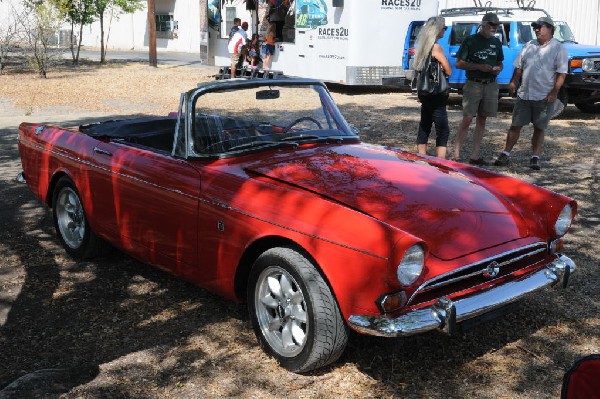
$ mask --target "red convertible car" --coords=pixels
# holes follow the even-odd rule
[[[41,200],[51,207],[58,237],[67,252],[76,259],[95,257],[111,246],[229,298],[247,302],[253,327],[264,349],[290,371],[306,372],[336,361],[344,350],[350,329],[369,335],[400,337],[436,329],[453,334],[469,323],[501,313],[508,304],[547,286],[565,287],[576,265],[560,251],[576,212],[576,201],[534,185],[476,167],[361,142],[339,111],[325,86],[319,81],[300,79],[232,80],[205,83],[181,96],[179,111],[170,116],[109,121],[67,129],[23,122],[19,129],[19,148],[24,172],[20,177]]]

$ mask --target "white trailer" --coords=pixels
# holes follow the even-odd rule
[[[422,20],[437,15],[439,2],[431,0],[292,0],[285,22],[283,40],[277,43],[271,69],[281,71],[288,76],[312,78],[349,85],[374,85],[393,84],[392,80],[403,76],[402,61],[402,50],[409,23],[414,20]],[[249,23],[248,36],[254,33],[264,34],[269,24],[266,17],[268,7],[277,7],[283,0],[208,0],[208,40],[200,46],[207,46],[207,63],[222,66],[230,66],[230,57],[227,51],[228,34],[233,24],[233,18],[238,17]]]

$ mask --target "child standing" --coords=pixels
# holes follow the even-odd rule
[[[275,51],[275,24],[270,24],[265,36],[265,51],[264,68],[267,69],[271,68],[272,57]]]

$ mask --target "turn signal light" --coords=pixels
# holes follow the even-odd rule
[[[551,242],[550,242],[549,246],[549,250],[550,254],[554,254],[561,251],[564,247],[564,243],[562,239],[558,239]]]
[[[581,59],[574,59],[570,61],[570,68],[573,69],[578,68],[582,68],[583,60]]]
[[[383,295],[378,302],[380,309],[383,313],[389,313],[402,307],[406,304],[407,300],[406,292],[402,291],[396,293]]]

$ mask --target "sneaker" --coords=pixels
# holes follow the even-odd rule
[[[530,161],[530,168],[534,170],[540,170],[541,168],[541,163],[539,157],[532,157]]]
[[[481,157],[477,159],[469,159],[469,164],[480,166],[486,166],[489,164]]]
[[[502,152],[494,163],[495,166],[507,166],[510,162],[510,155],[509,157],[506,153]]]

